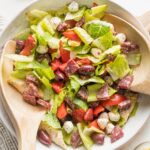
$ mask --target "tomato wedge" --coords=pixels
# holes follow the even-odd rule
[[[54,71],[57,70],[61,64],[60,60],[56,58],[52,61],[51,65],[52,67],[53,72]]]
[[[63,43],[64,42],[60,41],[60,55],[63,63],[66,63],[70,58],[70,52],[64,49],[63,48]]]
[[[52,85],[53,90],[57,93],[60,93],[64,84],[61,82],[53,82]]]
[[[98,120],[96,120],[92,121],[89,125],[89,127],[94,127],[99,129],[99,127],[97,121]]]
[[[60,119],[62,119],[66,117],[67,113],[67,109],[64,102],[58,107],[57,112],[57,117]]]
[[[82,122],[84,119],[85,111],[82,109],[74,109],[72,112],[73,121],[77,123],[80,122]]]
[[[96,118],[99,114],[100,113],[104,111],[105,110],[103,106],[100,105],[98,106],[94,109],[94,115]]]
[[[31,50],[36,46],[36,42],[32,35],[29,35],[27,39],[25,41],[25,45],[23,49],[20,53],[22,55],[28,56],[31,55]]]
[[[110,99],[102,102],[101,105],[105,107],[106,106],[111,106],[118,105],[118,104],[126,99],[123,95],[119,94],[114,94],[114,95],[110,97]]]
[[[72,30],[68,30],[64,32],[63,31],[63,35],[70,40],[72,40],[81,42],[81,40],[76,33]]]
[[[89,108],[86,112],[84,116],[84,120],[87,121],[92,121],[94,117],[93,114],[93,109],[91,108]]]
[[[77,59],[76,61],[78,65],[91,65],[92,63],[88,58],[84,58],[82,59]]]
[[[67,63],[64,63],[60,65],[59,68],[60,70],[64,72],[65,69],[67,65]]]

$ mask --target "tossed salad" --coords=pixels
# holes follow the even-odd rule
[[[77,2],[73,1],[67,6],[58,10],[43,11],[34,9],[27,13],[27,19],[30,25],[26,29],[17,34],[14,39],[16,42],[16,49],[15,54],[7,54],[6,56],[14,61],[14,69],[8,81],[15,88],[22,94],[24,101],[32,105],[38,105],[45,108],[47,112],[41,123],[38,133],[38,138],[44,145],[50,145],[52,141],[64,149],[67,149],[67,145],[75,148],[84,145],[86,149],[91,150],[94,143],[103,146],[106,135],[110,137],[112,143],[122,138],[124,134],[122,128],[131,116],[135,114],[137,107],[137,94],[129,91],[132,82],[134,78],[132,73],[133,69],[140,64],[141,56],[138,46],[127,39],[125,33],[117,33],[114,25],[103,20],[107,6],[94,4],[92,8],[88,8],[84,6],[79,6]],[[20,87],[20,83],[24,83],[25,86]]]

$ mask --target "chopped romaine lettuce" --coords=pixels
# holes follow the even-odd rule
[[[51,127],[55,128],[56,129],[60,129],[61,127],[59,121],[55,115],[56,114],[51,113],[53,112],[48,112],[45,116],[43,120],[42,121],[42,122],[46,122],[46,124],[47,124]]]
[[[95,71],[95,75],[98,76],[99,76],[105,73],[105,66],[103,65],[98,65]]]
[[[25,79],[26,75],[31,73],[31,71],[23,70],[16,70],[12,72],[11,71],[11,76],[12,76],[19,79]]]
[[[78,54],[87,54],[90,50],[91,47],[88,45],[81,45],[79,46],[75,48],[74,47],[74,52]]]
[[[55,75],[52,69],[51,68],[51,67],[47,68],[39,68],[35,69],[36,73],[37,71],[39,75],[44,76],[48,79],[51,80],[55,78]]]
[[[69,79],[73,79],[78,82],[81,86],[86,84],[89,83],[97,83],[104,84],[104,80],[99,77],[94,76],[88,79],[83,80],[78,77],[78,76],[73,75],[69,77],[71,78]]]
[[[128,55],[127,53],[127,58],[129,65],[133,66],[138,65],[140,64],[141,60],[141,54],[139,53],[129,53]]]
[[[16,54],[6,54],[5,57],[6,57],[13,60],[13,61],[22,62],[32,62],[34,58],[34,56],[33,55],[29,56],[20,55]]]
[[[17,60],[14,64],[16,70],[20,70],[21,69],[26,70],[27,68],[27,70],[31,69],[42,68],[46,68],[48,67],[44,65],[39,63],[40,62],[35,61],[31,62],[17,62]]]
[[[56,98],[52,99],[52,105],[51,112],[55,114],[57,113],[57,109],[61,104],[63,102],[64,98],[66,95],[66,90],[65,89],[61,89],[63,90],[58,94],[56,95],[55,93],[55,97]]]
[[[49,89],[44,86],[41,87],[43,94],[43,99],[48,101],[54,98],[54,91],[51,89],[53,88],[49,88]]]
[[[112,32],[107,32],[105,35],[101,36],[93,41],[92,46],[102,49],[104,51],[111,47],[112,47],[113,37],[113,36]]]
[[[102,84],[92,84],[94,85],[89,85],[87,86],[88,92],[88,97],[87,101],[90,102],[97,101],[97,97],[96,97],[98,90],[104,85]]]
[[[74,13],[68,12],[66,15],[65,20],[73,20],[78,21],[82,18],[85,11],[85,7],[82,7],[80,10]]]
[[[131,105],[129,109],[125,110],[120,112],[120,115],[124,123],[125,124],[130,116],[135,107],[137,103],[137,97],[138,99],[137,94],[133,94],[130,92],[131,93],[128,93],[127,92],[126,97],[131,100]]]
[[[44,83],[42,84],[49,89],[51,89],[51,85],[49,81],[45,76],[41,76],[35,71],[33,71],[33,74],[42,82],[40,83]]]
[[[104,21],[97,20],[93,20],[95,21],[91,21],[86,24],[85,23],[85,28],[87,31],[94,39],[104,35],[108,32],[110,31],[110,26],[104,23],[102,22]]]
[[[75,27],[74,30],[76,33],[85,44],[87,45],[92,43],[93,39],[86,31],[87,30],[82,29],[84,28],[79,27]]]
[[[92,14],[94,16],[98,16],[103,13],[105,13],[103,12],[107,9],[107,5],[98,5],[100,6],[96,6],[91,8]]]
[[[92,145],[94,144],[91,138],[90,139],[90,135],[89,137],[88,135],[83,133],[84,129],[84,125],[82,123],[78,123],[77,126],[80,136],[83,142],[85,147],[86,147],[87,150],[92,150]]]
[[[53,27],[53,26],[50,21],[51,20],[51,16],[49,15],[45,17],[40,23],[44,30],[48,32],[52,35],[56,34],[55,33],[55,31]]]
[[[118,79],[121,79],[122,78],[130,72],[130,69],[127,61],[124,55],[122,54],[118,54],[120,55],[117,55],[116,59],[112,62],[108,64],[106,68],[108,72],[111,76],[114,81]]]
[[[100,133],[104,134],[105,133],[101,130],[92,126],[93,127],[88,127],[86,126],[83,131],[83,134],[88,135],[88,136],[94,133]]]
[[[136,102],[134,107],[130,115],[131,117],[136,115],[136,114],[138,107],[138,102]]]
[[[23,30],[16,34],[15,38],[13,39],[18,40],[26,40],[27,38],[31,33],[31,29],[29,28],[27,28]]]
[[[80,108],[86,111],[88,108],[88,106],[86,102],[80,99],[76,98],[73,100],[73,104],[74,103]]]
[[[94,63],[99,63],[100,61],[100,59],[98,59],[92,56],[93,55],[85,54],[81,54],[83,55],[78,54],[77,57],[81,59],[87,58]]]
[[[47,15],[48,15],[48,12],[40,10],[34,9],[30,11],[27,13],[27,18],[31,25],[32,24],[37,24],[41,19]]]

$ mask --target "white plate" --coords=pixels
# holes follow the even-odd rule
[[[109,139],[106,139],[105,145],[103,146],[94,146],[93,149],[101,149],[110,150],[118,148],[122,145],[129,141],[140,129],[148,118],[150,113],[150,101],[148,96],[141,95],[139,101],[140,104],[136,116],[131,118],[130,119],[124,128],[124,132],[125,134],[123,138],[116,142],[112,144],[110,144]],[[25,12],[34,8],[39,8],[44,10],[48,10],[52,8],[56,9],[64,5],[69,2],[71,1],[69,0],[54,0],[56,1],[50,0],[41,0],[43,1],[39,1],[35,2],[28,7],[19,14],[9,25],[5,30],[0,38],[0,49],[4,43],[8,40],[12,38],[15,34],[16,33],[22,29],[28,24],[25,20]],[[103,0],[95,0],[94,2],[99,3],[106,3],[110,6],[108,11],[117,15],[125,19],[134,25],[143,33],[147,36],[147,34],[142,25],[129,13],[122,8],[111,2]],[[14,133],[10,123],[8,122],[10,121],[5,118],[7,117],[3,117],[3,120],[11,132]],[[50,149],[37,142],[37,150],[46,150]],[[83,1],[79,0],[79,3],[90,5],[93,3],[93,1],[91,0],[85,0]],[[52,144],[51,149],[55,150],[56,149],[60,149],[56,146]],[[7,116],[4,110],[3,115],[3,116]]]

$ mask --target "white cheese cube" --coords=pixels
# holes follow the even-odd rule
[[[73,2],[69,4],[68,9],[70,12],[77,12],[79,10],[79,6],[77,2],[73,1]]]
[[[70,121],[65,121],[65,122],[63,126],[64,129],[68,134],[72,132],[74,127],[72,122]]]
[[[115,126],[111,123],[108,123],[106,127],[106,132],[107,134],[111,134]]]
[[[120,114],[118,113],[109,112],[108,115],[109,115],[109,119],[114,122],[115,122],[119,121],[120,117]]]
[[[100,129],[104,130],[107,125],[107,124],[109,120],[106,118],[98,118],[97,122],[99,127],[100,127]]]

